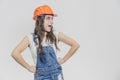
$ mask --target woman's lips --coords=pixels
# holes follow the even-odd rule
[[[52,25],[48,25],[48,27],[52,27]]]

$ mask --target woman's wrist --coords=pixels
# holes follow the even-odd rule
[[[63,57],[63,63],[67,62],[66,61]]]
[[[30,64],[27,68],[27,70],[33,73],[36,71],[36,67],[34,65],[30,66]]]
[[[27,64],[26,68],[29,72],[31,66],[29,64],[28,66]]]
[[[63,58],[59,57],[58,60],[59,63],[61,64],[65,63],[65,60]]]

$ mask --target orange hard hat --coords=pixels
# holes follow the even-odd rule
[[[34,12],[33,19],[35,20],[36,17],[42,14],[53,14],[53,16],[57,16],[57,14],[54,14],[51,8],[47,5],[44,5],[37,7]]]

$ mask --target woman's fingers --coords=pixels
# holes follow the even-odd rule
[[[63,58],[59,57],[58,56],[58,60],[59,64],[63,64],[64,62]]]
[[[30,72],[35,73],[36,71],[36,67],[34,66],[30,66],[29,69]]]

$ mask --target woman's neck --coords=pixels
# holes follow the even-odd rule
[[[47,32],[45,32],[44,35],[45,37],[47,34]]]

